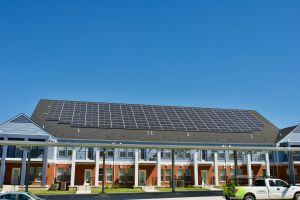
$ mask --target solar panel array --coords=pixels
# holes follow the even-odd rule
[[[94,103],[74,101],[65,101],[56,100],[52,101],[47,114],[46,120],[51,121],[57,121],[61,124],[69,124],[73,127],[100,128],[132,129],[151,130],[184,131],[197,131],[220,132],[248,132],[259,131],[265,126],[251,111],[247,110],[219,109],[187,107],[166,106],[148,105],[128,104],[108,103]]]

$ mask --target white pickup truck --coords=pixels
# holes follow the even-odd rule
[[[245,200],[276,199],[289,199],[300,200],[300,187],[287,184],[285,181],[279,179],[269,178],[262,178],[260,179],[256,179],[251,186],[239,186],[233,183],[226,186],[224,188],[223,192],[226,199],[241,199]]]

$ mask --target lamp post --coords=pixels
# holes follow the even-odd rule
[[[104,148],[103,151],[103,170],[102,175],[103,173],[102,178],[102,189],[101,193],[105,193],[104,188],[105,190],[104,186],[105,176],[106,175],[105,170],[105,163],[106,151],[107,153],[106,148]]]
[[[172,149],[172,192],[175,192],[175,149]]]
[[[28,192],[29,191],[28,186],[29,188],[29,179],[30,167],[31,155],[31,151],[32,147],[30,146],[22,146],[18,148],[22,149],[20,150],[27,151],[27,157],[28,161],[26,165],[26,169],[25,184],[25,192]]]

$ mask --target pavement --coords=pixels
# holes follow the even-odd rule
[[[198,191],[196,192],[179,192],[173,193],[169,192],[147,193],[143,193],[109,194],[91,194],[87,195],[87,194],[82,195],[76,194],[78,195],[38,195],[42,198],[49,200],[136,200],[134,199],[143,200],[197,200],[221,200],[225,199],[222,196],[222,192],[218,191]]]

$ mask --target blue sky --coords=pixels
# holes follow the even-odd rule
[[[179,1],[175,0],[99,1],[54,0],[48,1],[0,1],[0,123],[21,112],[31,115],[38,100],[42,98],[133,103],[252,109],[257,110],[280,128],[300,123],[300,24],[300,1],[255,0],[243,1]]]

